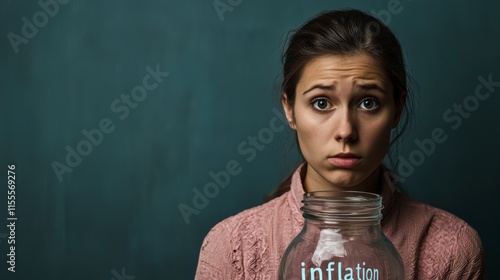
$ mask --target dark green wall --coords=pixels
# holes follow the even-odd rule
[[[418,86],[416,124],[406,138],[401,156],[407,161],[418,152],[416,141],[431,137],[432,131],[439,128],[447,135],[446,141],[437,145],[411,173],[406,170],[405,187],[413,197],[449,211],[464,219],[478,231],[484,242],[490,279],[500,279],[500,274],[495,268],[500,250],[494,229],[499,211],[499,120],[498,107],[500,87],[476,104],[473,99],[480,76],[500,82],[499,1],[402,1],[389,19],[386,15],[389,1],[242,1],[219,17],[211,1],[96,1],[74,0],[60,6],[44,21],[41,5],[34,1],[2,1],[0,5],[0,86],[0,169],[2,185],[0,196],[0,279],[121,279],[122,270],[136,279],[193,279],[201,240],[211,227],[224,218],[256,205],[295,165],[295,156],[289,150],[291,135],[285,130],[268,135],[269,122],[279,118],[276,86],[279,82],[281,45],[288,31],[322,10],[351,7],[371,11],[387,10],[381,16],[398,35],[405,49],[409,67]],[[192,206],[193,188],[200,190],[214,179],[208,173],[227,169],[228,164],[233,173],[227,186],[217,194],[186,224],[178,208],[181,203]],[[7,228],[7,164],[16,164],[16,273],[7,273]],[[273,138],[258,151],[247,142],[259,134]],[[140,92],[148,68],[170,73],[146,81],[146,94]],[[478,107],[461,116],[452,109],[465,101]],[[70,167],[66,161],[68,148],[89,154],[79,160],[70,156]],[[34,14],[39,26],[36,32],[26,27],[23,18],[32,23]],[[140,98],[140,102],[122,100],[121,95],[130,95],[132,91]],[[88,142],[83,130],[93,133],[95,145]],[[59,179],[54,170],[55,164],[62,174]]]

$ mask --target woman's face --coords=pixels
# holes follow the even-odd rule
[[[397,126],[402,108],[396,108],[391,82],[376,60],[365,53],[349,56],[326,55],[315,59],[306,64],[296,88],[296,97],[292,108],[288,107],[285,96],[283,103],[287,117],[292,128],[296,130],[301,151],[307,163],[307,169],[304,181],[306,191],[341,189],[376,191],[379,167],[389,147],[391,129]],[[404,97],[399,104],[404,105]]]

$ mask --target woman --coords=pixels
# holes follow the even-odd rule
[[[483,275],[483,254],[481,241],[475,230],[462,220],[447,212],[410,199],[396,189],[389,173],[382,163],[391,143],[401,134],[402,128],[408,121],[407,114],[410,95],[405,65],[400,45],[393,33],[376,18],[357,10],[325,12],[312,19],[300,28],[291,38],[283,58],[282,104],[291,128],[296,131],[299,147],[305,161],[271,196],[272,200],[226,219],[215,226],[207,235],[201,248],[196,279],[276,279],[280,260],[287,246],[300,231],[304,222],[300,209],[303,193],[324,190],[356,190],[382,194],[384,207],[381,225],[383,232],[397,248],[403,260],[407,279],[481,279]]]

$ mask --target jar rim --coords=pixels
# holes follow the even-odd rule
[[[317,191],[305,193],[302,201],[303,205],[300,209],[303,211],[304,218],[315,220],[321,220],[333,222],[347,221],[356,222],[354,221],[374,222],[379,221],[382,217],[381,211],[383,207],[382,202],[382,196],[374,193],[359,191]]]
[[[307,192],[304,194],[304,198],[325,198],[332,199],[341,198],[345,199],[345,198],[349,199],[362,198],[362,199],[367,201],[372,200],[376,200],[381,198],[381,195],[374,193],[362,191],[333,191],[327,190],[329,191],[321,191]]]

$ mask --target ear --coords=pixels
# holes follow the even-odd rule
[[[395,116],[393,122],[392,128],[396,128],[399,123],[400,120],[406,103],[407,96],[407,92],[406,91],[401,93],[399,100],[395,100],[396,111]]]
[[[290,127],[295,130],[296,130],[295,120],[294,116],[293,107],[291,107],[288,105],[288,101],[286,93],[282,93],[281,96],[282,105],[288,122]]]

